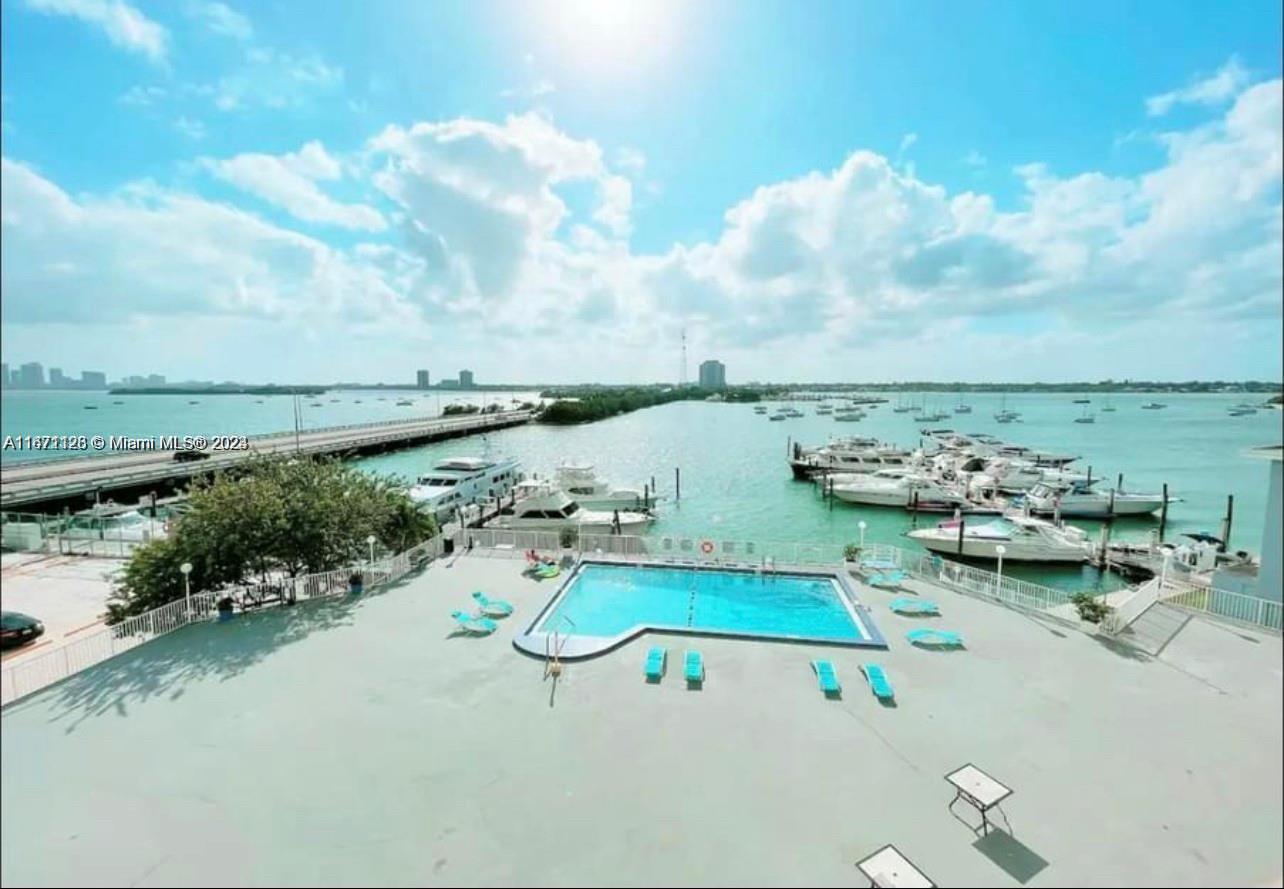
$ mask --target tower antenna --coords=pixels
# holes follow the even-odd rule
[[[680,385],[685,387],[687,384],[687,360],[686,337],[685,326],[681,331],[681,362]]]

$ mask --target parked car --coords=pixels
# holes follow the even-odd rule
[[[6,648],[24,645],[33,641],[44,633],[46,627],[37,619],[19,612],[3,611],[0,615],[0,648]]]
[[[208,459],[211,455],[201,450],[194,448],[183,448],[175,451],[173,457],[174,462],[193,462]]]

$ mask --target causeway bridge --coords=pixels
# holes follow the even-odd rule
[[[0,464],[0,508],[7,510],[46,511],[63,508],[81,509],[91,500],[112,498],[126,502],[130,498],[170,489],[196,475],[233,466],[253,455],[290,454],[351,456],[379,452],[526,424],[534,415],[527,409],[454,417],[407,419],[249,436],[247,450],[209,451],[207,460],[177,461],[173,450],[109,453]]]

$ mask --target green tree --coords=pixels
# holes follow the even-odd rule
[[[108,606],[110,619],[114,622],[182,597],[185,589],[177,566],[190,561],[192,593],[278,577],[327,571],[367,559],[372,534],[379,551],[399,553],[437,534],[436,523],[410,500],[398,481],[370,476],[332,458],[255,458],[232,472],[221,472],[194,482],[185,509],[170,537],[141,546],[126,565]]]

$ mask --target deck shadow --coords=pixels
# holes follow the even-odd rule
[[[1007,832],[993,827],[987,834],[974,842],[973,847],[1020,884],[1027,883],[1047,867],[1049,862]]]

